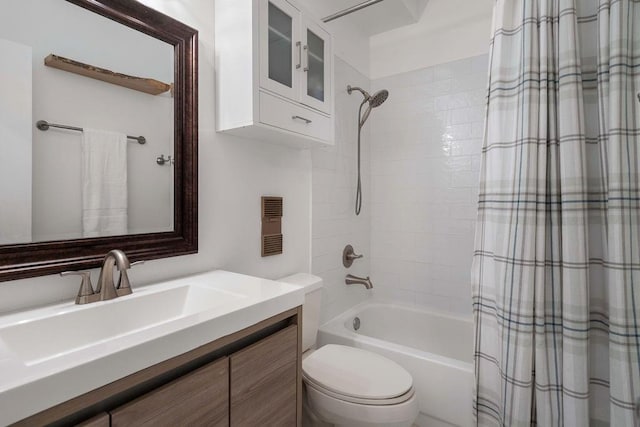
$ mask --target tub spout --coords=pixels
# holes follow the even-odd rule
[[[365,278],[360,277],[352,275],[353,274],[348,274],[345,279],[345,282],[347,285],[358,284],[364,285],[366,289],[372,289],[373,285],[371,281],[369,275]]]

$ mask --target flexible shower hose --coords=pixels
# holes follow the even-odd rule
[[[362,196],[361,173],[361,130],[364,124],[361,120],[362,108],[367,101],[366,98],[360,105],[358,113],[358,123],[357,146],[357,187],[356,192],[355,211],[356,215],[360,215],[362,204]]]

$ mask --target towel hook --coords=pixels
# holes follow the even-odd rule
[[[171,156],[169,156],[165,157],[164,154],[162,154],[156,158],[156,163],[161,166],[166,165],[164,164],[172,165],[175,163],[175,159]]]

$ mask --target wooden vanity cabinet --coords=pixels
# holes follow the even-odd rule
[[[161,363],[138,372],[20,421],[15,426],[46,426],[119,427],[139,426],[166,427],[185,426],[246,427],[257,426],[301,426],[302,410],[301,347],[301,328],[302,310],[298,307]]]
[[[292,426],[296,425],[297,364],[296,359],[297,328],[292,326],[230,356],[230,422],[232,426]]]
[[[125,405],[110,411],[112,427],[146,426],[163,427],[172,427],[180,425],[229,427],[229,379],[228,358],[224,357],[151,392]]]
[[[283,330],[261,340],[246,348],[203,367],[110,412],[112,427],[146,426],[161,427],[174,427],[179,425],[224,427],[229,426],[296,426],[297,334],[297,325],[291,325]]]
[[[110,415],[106,412],[98,415],[84,422],[80,423],[77,427],[110,427]]]

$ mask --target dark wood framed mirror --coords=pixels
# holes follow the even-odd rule
[[[197,165],[198,124],[197,119],[197,31],[165,15],[134,0],[65,0],[68,2],[173,46],[174,58],[174,79],[172,87],[174,124],[173,129],[173,231],[120,235],[108,237],[76,238],[0,245],[0,281],[5,281],[57,273],[63,271],[98,267],[106,253],[113,248],[125,251],[131,261],[155,259],[197,253],[198,176]]]

